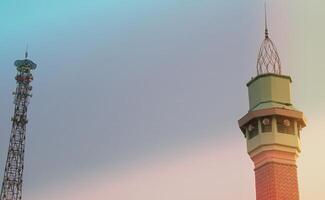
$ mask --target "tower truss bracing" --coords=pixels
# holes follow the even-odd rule
[[[30,71],[36,69],[36,64],[27,58],[27,52],[24,60],[18,60],[14,63],[17,69],[17,74],[15,78],[17,82],[16,92],[13,92],[14,98],[14,115],[11,120],[12,120],[12,127],[6,164],[5,170],[1,192],[0,200],[21,200],[22,196],[23,173],[24,167],[24,154],[25,148],[26,130],[26,126],[28,122],[27,117],[27,109],[31,95],[32,87],[30,84],[33,79],[33,77]]]

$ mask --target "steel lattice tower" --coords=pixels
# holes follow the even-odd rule
[[[16,92],[13,92],[15,109],[14,110],[14,115],[11,120],[12,120],[12,127],[7,158],[3,182],[1,192],[0,200],[21,200],[22,196],[23,171],[24,167],[24,153],[25,149],[26,127],[27,122],[28,124],[27,115],[27,109],[31,95],[32,86],[29,85],[32,81],[33,77],[30,71],[36,69],[37,65],[32,61],[26,58],[28,55],[26,51],[25,59],[21,60],[16,60],[14,63],[17,69],[17,74],[15,78],[17,82]]]

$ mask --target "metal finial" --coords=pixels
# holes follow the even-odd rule
[[[268,31],[267,16],[267,2],[266,0],[264,5],[265,11],[265,38],[266,38],[270,37],[267,35],[269,34]]]
[[[273,42],[272,41],[269,37],[268,33],[267,14],[267,5],[265,0],[265,38],[260,48],[257,61],[257,75],[268,73],[278,74],[281,75],[281,64],[279,55],[277,50]]]
[[[25,55],[25,59],[29,58],[28,57],[28,43],[26,46]]]

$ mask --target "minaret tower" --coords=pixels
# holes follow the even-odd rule
[[[266,16],[265,18],[265,38],[260,48],[257,61],[257,76],[251,79],[247,84],[249,96],[249,110],[247,114],[239,120],[239,126],[247,141],[247,150],[250,157],[254,163],[255,168],[256,200],[299,200],[298,184],[296,159],[297,159],[301,150],[300,141],[300,130],[307,125],[303,113],[294,107],[291,100],[290,87],[292,81],[290,76],[282,75],[280,59],[274,44],[269,37]]]
[[[14,97],[14,104],[15,106],[14,115],[11,120],[12,120],[12,127],[6,164],[3,182],[1,192],[0,200],[21,200],[22,196],[23,170],[24,168],[24,153],[25,149],[26,127],[27,122],[28,124],[27,115],[27,107],[29,103],[29,99],[31,95],[32,86],[29,85],[32,81],[33,77],[30,71],[36,69],[37,65],[33,62],[31,60],[27,59],[28,55],[27,50],[25,54],[25,59],[15,61],[15,65],[17,69],[17,74],[15,78],[17,82],[17,87],[15,92],[13,92]]]

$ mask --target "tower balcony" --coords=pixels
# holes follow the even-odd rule
[[[266,73],[258,76],[249,81],[247,85],[249,94],[249,112],[238,121],[239,126],[247,141],[247,151],[254,162],[256,167],[261,164],[265,164],[265,161],[270,162],[285,163],[294,165],[296,159],[301,151],[300,138],[301,129],[306,126],[306,121],[302,112],[301,112],[294,107],[291,101],[291,90],[290,86],[292,81],[290,77],[278,74]],[[286,157],[290,154],[290,158]],[[258,159],[262,156],[262,160]]]

